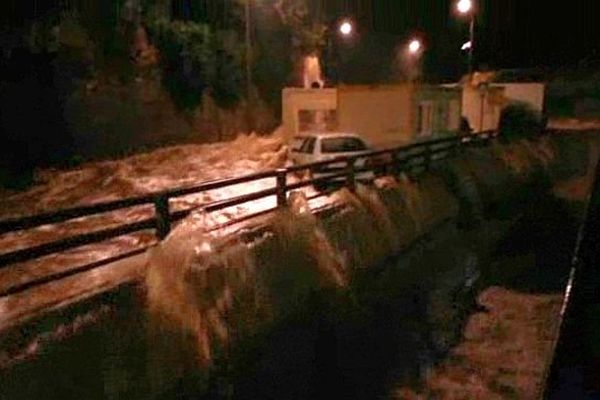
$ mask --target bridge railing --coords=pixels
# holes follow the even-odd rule
[[[68,237],[0,254],[0,269],[83,246],[101,242],[141,231],[154,230],[157,242],[166,237],[171,230],[172,224],[199,210],[209,213],[272,196],[276,197],[276,207],[245,215],[213,228],[217,229],[268,213],[280,207],[286,207],[289,192],[306,187],[322,185],[333,181],[340,182],[353,192],[361,173],[370,172],[374,175],[397,174],[403,171],[426,170],[435,162],[455,154],[461,149],[471,145],[484,144],[496,137],[495,131],[474,135],[449,137],[388,149],[368,152],[358,156],[337,158],[325,161],[276,169],[242,176],[205,182],[198,185],[156,192],[145,195],[89,205],[75,207],[23,217],[0,220],[0,235],[33,229],[44,225],[65,223],[72,220],[139,206],[153,205],[154,215],[145,219]],[[176,211],[171,211],[170,200],[189,195],[270,179],[274,179],[274,187]],[[144,252],[156,243],[123,254],[39,278],[9,288],[0,293],[0,297],[20,292],[39,285],[94,269],[120,259]],[[291,174],[310,177],[293,182],[288,178]],[[313,195],[309,200],[329,193],[325,191]]]

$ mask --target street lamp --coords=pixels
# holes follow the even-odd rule
[[[414,40],[411,40],[408,46],[408,50],[410,54],[414,55],[418,54],[422,47],[422,46],[421,42],[417,39],[412,39]]]
[[[348,36],[352,34],[353,30],[353,26],[351,22],[349,21],[343,21],[339,26],[339,32],[344,36]]]
[[[469,13],[472,9],[473,5],[471,0],[460,0],[457,4],[457,9],[461,14],[465,14]]]
[[[338,20],[329,25],[328,29],[325,32],[326,36],[327,56],[327,75],[332,82],[339,83],[339,49],[337,44],[341,41],[346,42],[351,42],[355,29],[355,25],[351,18],[347,18],[340,20]],[[338,36],[342,38],[338,40]]]
[[[421,38],[413,37],[399,48],[397,55],[397,60],[400,64],[399,65],[405,77],[409,82],[413,82],[417,80],[421,74],[421,69],[422,55],[425,49],[425,46]]]
[[[469,37],[469,41],[463,45],[463,51],[468,49],[469,59],[469,74],[472,74],[473,70],[473,51],[475,43],[474,39],[475,15],[474,5],[472,0],[459,0],[456,4],[456,8],[459,14],[464,15],[470,16]]]
[[[245,23],[245,61],[246,95],[246,120],[248,132],[251,132],[254,126],[252,95],[252,83],[253,79],[252,74],[252,43],[251,36],[252,26],[251,28],[252,20],[250,0],[246,0],[244,6],[245,13],[244,17]]]

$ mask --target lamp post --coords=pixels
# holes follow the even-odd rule
[[[485,123],[484,125],[485,113],[485,103],[486,97],[488,93],[489,87],[489,83],[487,82],[483,82],[478,85],[478,89],[480,96],[480,105],[479,128],[479,133],[482,133],[484,131]]]
[[[470,18],[469,29],[469,42],[464,44],[462,48],[468,50],[469,59],[468,66],[469,70],[469,74],[472,74],[474,68],[473,63],[473,53],[475,45],[474,37],[475,35],[475,14],[474,5],[472,0],[459,0],[456,4],[456,8],[459,14],[471,17]]]
[[[421,57],[425,49],[423,42],[420,38],[415,37],[409,40],[402,48],[398,55],[402,58],[398,59],[402,64],[402,68],[408,81],[413,82],[417,80],[421,74]]]
[[[343,38],[348,39],[353,35],[355,28],[354,23],[349,19],[342,19],[344,20],[337,21],[334,29],[327,29],[326,33],[327,37],[327,59],[328,57],[327,67],[329,79],[331,79],[337,84],[339,80],[339,64],[337,58],[334,62],[335,58],[333,52],[333,43],[336,34]],[[332,76],[335,75],[335,78]]]
[[[246,119],[248,131],[251,132],[254,127],[254,123],[252,101],[252,48],[251,34],[252,30],[251,7],[250,0],[245,0],[244,8],[245,30],[245,67],[246,89]]]

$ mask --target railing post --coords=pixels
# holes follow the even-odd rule
[[[384,157],[382,157],[382,160],[386,163],[385,168],[385,175],[390,176],[394,176],[396,171],[395,160],[395,152],[388,152],[390,153],[386,153]]]
[[[452,145],[450,152],[450,153],[452,157],[456,157],[459,153],[462,146],[462,138],[459,137],[457,141],[453,142]]]
[[[156,218],[156,235],[158,239],[162,240],[169,234],[170,230],[170,221],[169,200],[167,196],[162,195],[155,198],[154,203]]]
[[[287,204],[287,169],[278,169],[276,177],[277,199],[277,207],[285,207]]]
[[[472,137],[470,136],[464,136],[466,137],[462,137],[458,143],[456,151],[456,155],[463,154],[472,141]]]
[[[454,141],[454,146],[452,150],[452,154],[456,157],[463,152],[465,147],[465,143],[462,141],[467,139],[467,137],[465,136],[459,136],[455,143]]]
[[[351,192],[355,192],[356,189],[355,170],[354,166],[356,159],[353,157],[349,158],[348,158],[346,166],[346,185]]]
[[[485,145],[489,140],[489,131],[485,131],[481,136],[482,141]]]
[[[425,171],[429,171],[430,169],[430,165],[432,161],[432,151],[430,147],[430,145],[426,145],[424,149],[424,165]]]
[[[400,176],[400,175],[403,171],[403,163],[400,156],[400,152],[396,151],[395,150],[392,154],[394,174],[396,176]]]

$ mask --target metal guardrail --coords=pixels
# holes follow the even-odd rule
[[[482,134],[444,138],[388,149],[369,152],[358,156],[337,158],[325,161],[261,172],[238,177],[210,181],[194,186],[172,189],[119,200],[71,208],[19,218],[13,218],[0,221],[0,235],[12,232],[27,230],[50,224],[60,224],[71,220],[120,210],[137,206],[154,205],[154,217],[105,229],[77,235],[46,243],[0,254],[0,269],[13,265],[75,248],[154,228],[158,240],[165,238],[171,230],[172,224],[184,218],[199,208],[209,213],[272,196],[276,197],[277,208],[286,206],[288,193],[301,188],[341,179],[349,190],[355,190],[358,174],[369,171],[375,174],[397,174],[403,171],[418,169],[429,169],[432,163],[456,153],[461,148],[476,144],[484,144],[496,136],[496,132],[486,132]],[[170,199],[260,180],[275,178],[275,187],[174,212],[170,210]],[[32,287],[77,274],[109,263],[124,256],[116,256],[25,283],[0,293],[0,297],[26,290]],[[319,176],[293,183],[288,182],[288,175],[319,170]],[[244,220],[264,214],[275,209],[270,209],[240,217]],[[361,159],[369,160],[364,167],[358,168],[356,162]],[[147,247],[126,254],[138,253],[147,249]],[[227,223],[216,228],[231,224]]]

